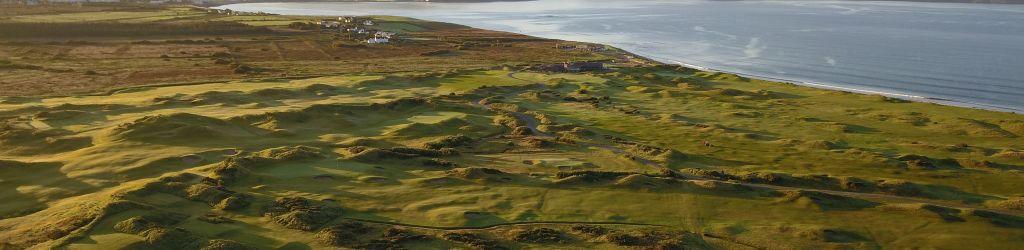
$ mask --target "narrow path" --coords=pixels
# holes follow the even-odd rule
[[[544,137],[554,137],[553,135],[537,130],[540,123],[536,118],[531,115],[526,114],[522,112],[508,112],[517,118],[517,119],[525,122],[527,127],[531,130],[535,136]],[[507,72],[507,77],[517,80],[526,82],[532,84],[541,84],[514,76],[519,72]],[[476,106],[485,109],[491,109],[486,105],[481,103],[482,100],[478,100],[470,103],[472,106]],[[500,96],[507,98],[517,93],[510,93]]]

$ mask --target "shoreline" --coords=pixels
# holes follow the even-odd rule
[[[841,84],[795,79],[791,79],[762,75],[743,73],[727,70],[723,70],[714,68],[667,58],[663,58],[658,56],[624,49],[616,45],[590,41],[568,40],[564,41],[570,41],[606,45],[611,46],[619,49],[628,54],[646,59],[646,60],[663,64],[672,64],[704,71],[727,73],[755,79],[796,85],[814,88],[870,95],[877,95],[899,99],[914,102],[921,102],[941,105],[1009,113],[1018,114],[1024,114],[1024,109],[988,104],[919,95],[906,93],[892,92],[884,90],[876,90],[862,89],[851,87],[845,87]],[[546,39],[559,40],[563,39],[552,38],[532,35],[511,31],[502,31]],[[456,24],[451,22],[440,20],[435,20],[404,16],[399,16],[401,17]],[[237,3],[213,6],[209,6],[204,8],[219,9],[230,9],[223,7]],[[469,25],[465,25],[467,26],[479,29],[494,30]],[[286,3],[284,2],[258,2],[261,3]],[[297,15],[316,17],[322,15]]]
[[[790,79],[722,70],[665,58],[659,58],[655,56],[639,54],[636,52],[621,49],[627,53],[639,56],[651,61],[667,64],[672,64],[704,71],[733,74],[744,77],[755,79],[802,86],[820,89],[845,92],[868,95],[877,95],[899,99],[913,102],[930,103],[940,105],[983,110],[1016,114],[1024,114],[1024,109],[1019,109],[993,105],[926,96],[884,91],[862,89],[839,86],[836,84]],[[666,60],[671,62],[663,62]]]
[[[910,3],[922,3],[945,4],[975,4],[998,5],[1024,5],[1024,0],[950,0],[946,1],[940,0],[845,0],[854,3],[861,2],[875,2]],[[499,2],[527,2],[536,0],[304,0],[300,2],[320,3],[343,2],[360,3],[358,2],[371,3],[394,2],[422,2],[445,3],[476,3]],[[229,0],[225,1],[209,1],[195,5],[203,7],[214,7],[235,4],[260,3],[285,3],[278,0],[250,0],[246,1]]]

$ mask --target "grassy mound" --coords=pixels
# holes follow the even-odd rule
[[[189,141],[208,141],[236,137],[254,136],[252,129],[232,124],[220,119],[185,113],[175,113],[177,114],[147,116],[128,123],[124,123],[111,130],[109,136],[119,139],[153,142],[164,141],[174,141],[178,142]]]
[[[236,241],[221,239],[213,239],[208,241],[199,249],[204,250],[254,250],[259,248],[254,247],[244,244],[240,243]]]
[[[361,241],[359,239],[373,229],[361,223],[352,221],[347,221],[340,224],[324,228],[315,234],[315,238],[322,243],[326,245],[345,247],[345,246],[352,247],[357,246]]]
[[[511,240],[516,242],[527,243],[554,244],[563,243],[567,241],[563,232],[549,228],[534,228],[532,229],[519,230],[512,232]]]
[[[618,180],[620,178],[632,175],[635,173],[621,172],[599,171],[574,171],[570,172],[558,172],[556,175],[557,180],[554,182],[557,184],[577,184],[600,183]]]
[[[944,132],[974,137],[989,138],[1014,138],[1019,136],[1004,129],[999,125],[976,119],[962,118],[958,118],[950,121],[941,122],[937,125],[935,125],[933,129]]]
[[[141,233],[149,247],[153,249],[198,249],[203,245],[203,240],[199,237],[186,230],[179,228],[153,228]]]
[[[505,182],[513,180],[513,175],[496,169],[476,167],[467,167],[463,168],[458,168],[446,171],[446,174],[451,177],[469,180],[493,182]]]
[[[84,136],[76,136],[72,133],[68,131],[57,129],[44,129],[46,130],[17,128],[10,127],[4,128],[0,124],[0,153],[16,155],[28,155],[49,154],[67,152],[92,146],[92,138]]]
[[[621,187],[626,187],[636,189],[656,189],[669,187],[677,183],[675,179],[665,178],[659,178],[641,174],[633,174],[621,178],[616,181],[614,185]]]
[[[325,205],[305,198],[297,197],[284,197],[276,199],[271,205],[263,208],[263,214],[271,218],[276,223],[288,228],[308,231],[312,231],[320,227],[341,215],[341,209],[336,207]]]
[[[422,152],[410,150],[393,150],[368,147],[357,146],[348,148],[345,150],[349,153],[346,158],[351,160],[365,162],[375,162],[387,160],[394,160],[409,159],[419,157],[420,155],[415,153],[423,153],[428,154],[432,151],[426,151]]]
[[[962,210],[928,204],[914,203],[910,204],[886,204],[878,207],[884,210],[901,211],[916,215],[930,217],[935,217],[947,222],[961,222],[965,220],[959,216]]]
[[[256,153],[254,155],[265,159],[269,159],[277,161],[294,161],[311,160],[323,158],[324,156],[320,151],[320,149],[306,146],[292,146],[290,147],[280,147],[263,150]]]
[[[261,159],[248,156],[233,156],[226,159],[212,169],[213,176],[210,178],[225,182],[229,182],[237,180],[246,175],[254,168],[261,163]]]
[[[655,249],[713,249],[697,235],[693,233],[670,230],[660,231],[662,230],[647,230],[639,232],[612,232],[603,236],[604,241],[608,242],[616,246],[632,248],[641,247]]]
[[[425,148],[439,150],[437,149],[450,148],[457,148],[457,147],[469,145],[475,141],[468,136],[459,134],[461,135],[447,136],[425,143],[424,146]]]
[[[1001,227],[1010,228],[1014,228],[1019,229],[1024,228],[1024,217],[1001,213],[983,210],[972,210],[967,212],[970,215],[988,220],[992,224]]]
[[[803,206],[809,206],[823,211],[840,210],[858,210],[878,206],[878,203],[860,199],[836,195],[812,191],[787,191],[783,197],[779,199],[779,202],[794,203]]]
[[[465,244],[478,249],[506,249],[505,247],[501,246],[499,242],[495,240],[489,239],[474,233],[466,232],[447,232],[441,235],[441,237],[446,240]]]
[[[1005,149],[995,154],[994,156],[1002,158],[1018,160],[1024,160],[1024,151],[1015,150],[1009,149]]]
[[[1005,200],[998,201],[994,201],[990,202],[989,206],[992,207],[1005,209],[1016,210],[1024,210],[1024,197],[1012,197]]]
[[[473,124],[465,119],[459,118],[449,118],[435,123],[414,123],[403,125],[393,130],[386,132],[385,135],[411,137],[419,137],[439,135],[450,134],[456,133],[464,128]]]

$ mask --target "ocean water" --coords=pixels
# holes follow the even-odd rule
[[[377,3],[252,3],[225,5],[217,8],[296,15],[395,15],[455,23],[481,28],[521,33],[541,37],[609,44],[656,60],[773,79],[780,79],[813,86],[869,93],[881,93],[904,98],[1014,112],[1024,112],[1024,5],[954,4],[940,3],[812,1],[606,0],[539,0],[526,2],[460,3],[393,2]]]

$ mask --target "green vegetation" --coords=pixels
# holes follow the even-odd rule
[[[45,248],[92,249],[276,249],[280,248],[433,249],[633,248],[678,249],[971,248],[1014,248],[1024,243],[1022,188],[1024,116],[1013,114],[901,101],[881,97],[824,90],[652,63],[620,60],[606,71],[562,73],[529,70],[535,64],[559,63],[563,55],[550,56],[554,41],[511,42],[513,47],[475,45],[459,51],[466,40],[448,43],[396,43],[376,51],[394,57],[339,60],[296,56],[319,51],[290,49],[335,39],[315,31],[289,30],[284,24],[271,27],[296,34],[280,39],[260,34],[257,41],[231,37],[207,40],[188,35],[151,43],[127,42],[150,52],[122,56],[129,62],[161,61],[171,66],[192,59],[206,63],[195,68],[250,66],[255,71],[209,82],[151,77],[130,85],[82,87],[89,95],[47,96],[20,94],[0,98],[0,243],[0,249]],[[63,64],[14,56],[1,65],[35,65],[51,70]],[[104,39],[61,44],[81,63],[96,62],[74,52]],[[215,43],[201,57],[186,59],[165,49],[193,50]],[[452,27],[410,19],[388,18],[380,21],[430,27]],[[39,48],[10,41],[0,50],[22,52]],[[321,49],[328,53],[362,53],[375,47]],[[492,54],[505,49],[527,51],[521,55],[499,57]],[[588,58],[625,58],[612,50]],[[314,72],[312,62],[338,64]],[[420,56],[420,52],[451,50],[443,55]],[[9,67],[0,71],[21,74],[29,69]],[[36,68],[32,81],[51,76]],[[499,34],[460,29],[464,39],[472,33]],[[420,37],[456,32],[445,28]],[[223,22],[258,20],[232,17]]]
[[[187,84],[258,78],[304,77],[356,73],[435,72],[452,70],[490,68],[498,65],[509,65],[563,62],[569,60],[605,60],[615,58],[620,52],[600,52],[564,51],[556,48],[557,41],[531,38],[523,35],[475,29],[457,25],[386,16],[366,17],[378,21],[376,26],[359,27],[396,33],[390,44],[368,44],[364,41],[373,34],[356,34],[335,28],[325,29],[315,23],[320,18],[303,16],[286,16],[244,13],[224,13],[193,7],[88,6],[71,7],[47,6],[0,9],[0,68],[5,70],[0,76],[0,95],[75,95],[111,91],[127,87],[158,84]],[[448,52],[435,55],[438,50]]]
[[[168,8],[160,11],[113,11],[95,12],[67,13],[43,15],[24,15],[14,16],[8,19],[15,22],[36,23],[40,22],[47,23],[67,23],[90,22],[149,22],[169,19],[195,17],[206,13],[190,8]]]

